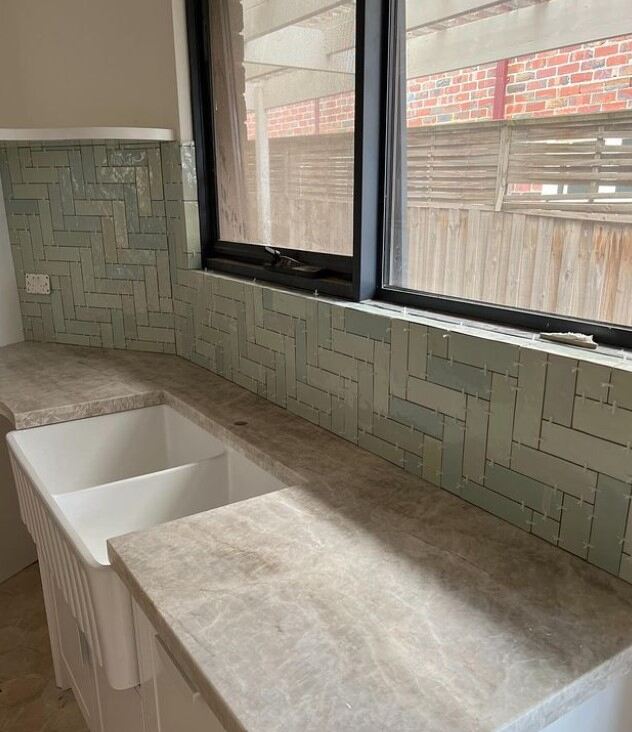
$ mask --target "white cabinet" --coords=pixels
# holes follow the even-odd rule
[[[223,732],[223,729],[202,698],[197,690],[178,667],[157,634],[154,638],[153,656],[155,667],[155,681],[158,729],[162,732],[182,732],[182,720],[187,720],[186,729],[192,732]]]
[[[143,732],[143,721],[140,695],[138,686],[122,690],[116,690],[111,687],[87,637],[82,631],[57,585],[51,578],[47,563],[40,557],[40,568],[55,669],[56,682],[59,687],[72,689],[90,732]]]
[[[197,688],[169,651],[138,605],[134,602],[134,622],[140,673],[140,693],[144,722],[144,732],[215,732],[224,732],[224,729],[202,698]]]
[[[76,699],[90,730],[96,731],[101,729],[98,706],[97,684],[93,656],[87,640],[67,606],[57,587],[53,586],[60,654],[65,682],[64,686],[71,686]]]
[[[13,428],[10,422],[0,415],[0,582],[4,581],[35,561],[36,557],[36,552],[34,544],[26,528],[20,519],[18,500],[13,476],[9,460],[9,455],[5,437]],[[0,280],[3,273],[0,266]],[[3,337],[0,331],[0,343]],[[0,322],[2,317],[0,305]],[[0,199],[0,207],[3,205]]]
[[[137,686],[118,691],[111,687],[88,639],[79,626],[56,583],[52,581],[45,561],[39,559],[57,683],[60,688],[72,688],[90,732],[199,732],[226,732],[209,708],[194,685],[171,654],[139,607],[133,602],[134,633],[140,682]]]

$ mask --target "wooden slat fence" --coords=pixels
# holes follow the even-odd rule
[[[508,305],[632,325],[632,113],[584,117],[467,124],[407,130],[408,201],[407,222],[409,259],[402,284],[411,288]],[[295,248],[350,254],[352,248],[353,136],[344,134],[275,139],[270,141],[272,241]],[[254,149],[248,155],[248,181],[251,205],[256,206]],[[256,208],[251,209],[250,221],[257,223]]]
[[[632,114],[618,116],[602,115],[576,119],[571,117],[544,124],[512,124],[509,159],[508,188],[504,200],[504,209],[540,212],[572,212],[572,216],[632,222]]]
[[[518,213],[435,207],[410,207],[408,211],[409,265],[400,284],[422,291],[450,295],[510,306],[632,325],[632,225],[608,224],[587,220],[574,221],[546,216],[534,216]]]

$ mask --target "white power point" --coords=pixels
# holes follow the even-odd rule
[[[50,282],[50,278],[48,274],[26,274],[25,277],[26,292],[30,294],[38,294],[47,295],[51,293]]]

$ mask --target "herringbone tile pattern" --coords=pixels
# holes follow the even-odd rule
[[[188,331],[180,336],[192,360],[518,526],[632,582],[632,522],[627,524],[632,487],[632,373],[500,341],[481,339],[406,319],[392,318],[375,308],[371,311],[218,276],[189,273],[188,296],[190,313],[181,319]]]
[[[433,321],[301,295],[201,271],[197,191],[193,146],[174,144],[75,143],[63,145],[14,145],[0,150],[0,163],[27,337],[90,345],[174,351],[543,539],[632,582],[632,521],[627,521],[632,492],[632,373],[623,358],[594,362],[562,347],[535,348],[529,343],[448,330]],[[24,290],[24,272],[49,272],[53,291],[50,296],[28,296]]]
[[[160,144],[130,144],[108,142],[29,145],[11,144],[0,150],[0,168],[26,336],[31,339],[96,346],[174,351],[173,310],[167,243],[167,229]],[[51,279],[51,296],[26,294],[24,276],[25,272],[48,273]]]

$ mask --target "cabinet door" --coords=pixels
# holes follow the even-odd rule
[[[61,656],[76,699],[91,732],[99,732],[101,728],[95,670],[95,664],[90,647],[86,638],[79,628],[58,588],[54,585],[54,602]]]
[[[224,729],[200,696],[197,690],[177,664],[159,637],[155,634],[153,649],[158,724],[160,732],[208,732],[224,732]]]
[[[139,693],[141,701],[143,720],[143,732],[159,732],[154,672],[153,649],[155,630],[137,603],[133,600],[132,604],[139,675]]]

